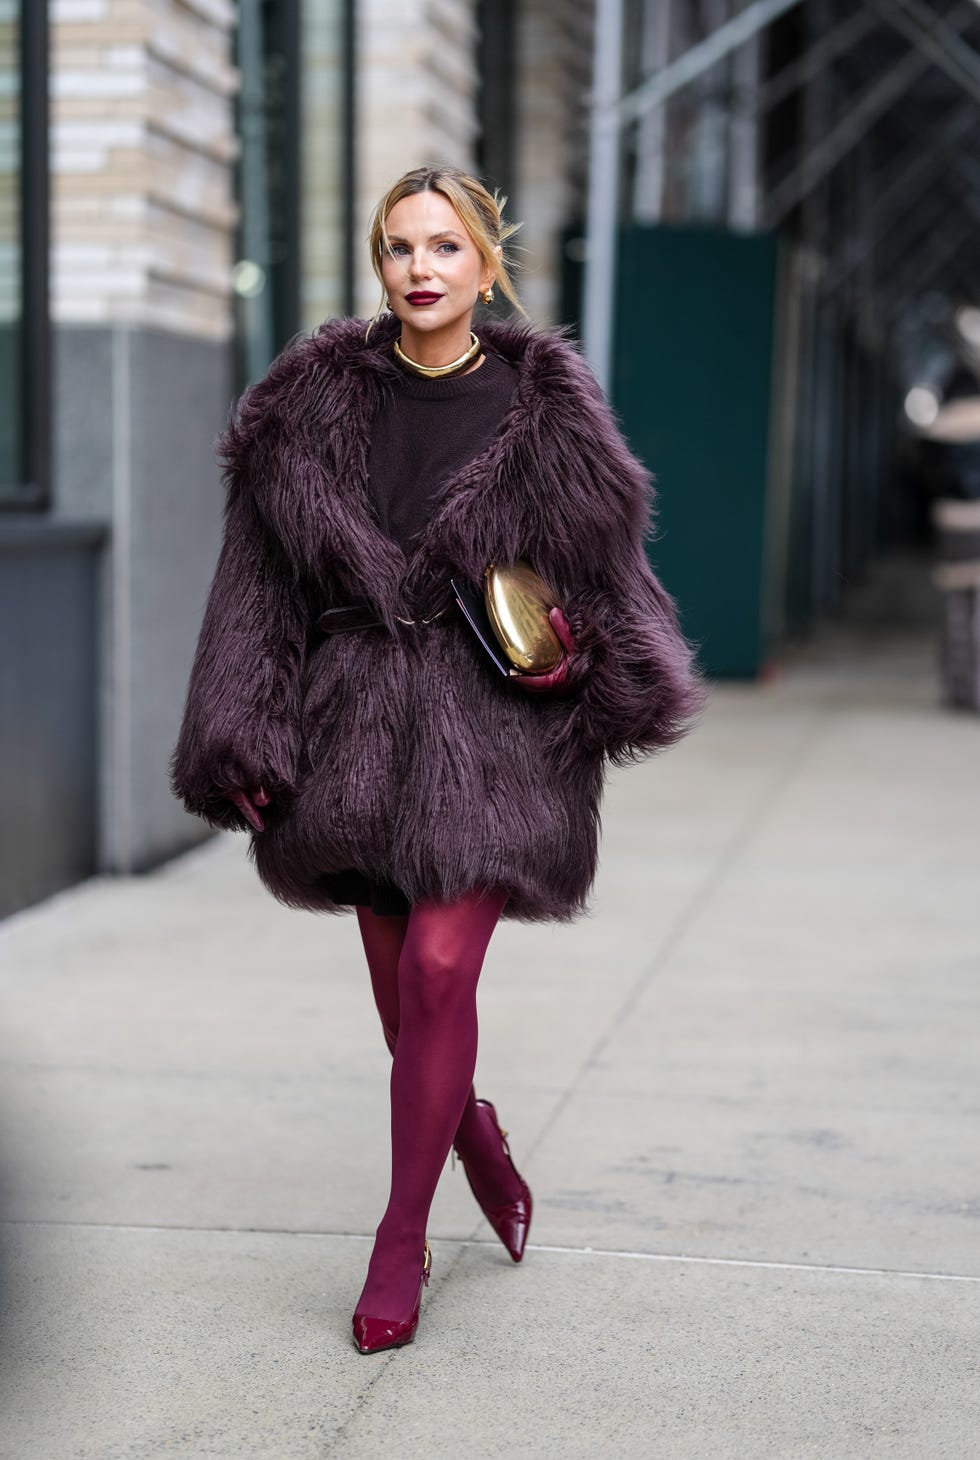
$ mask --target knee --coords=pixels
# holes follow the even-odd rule
[[[422,944],[404,948],[399,966],[399,992],[402,1019],[410,1012],[428,1020],[449,1016],[470,1006],[474,1001],[479,968],[473,969],[465,953],[448,947]]]

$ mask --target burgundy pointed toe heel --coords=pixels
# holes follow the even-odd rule
[[[522,1259],[530,1227],[533,1205],[531,1192],[527,1184],[514,1165],[507,1140],[508,1132],[500,1128],[494,1107],[490,1101],[479,1099],[475,1101],[488,1128],[494,1132],[520,1186],[520,1192],[517,1198],[506,1204],[491,1208],[483,1205],[471,1178],[464,1159],[459,1155],[470,1186],[489,1223],[515,1263],[519,1263]]]
[[[355,1313],[352,1322],[354,1343],[361,1354],[372,1353],[409,1344],[414,1338],[419,1321],[423,1290],[429,1284],[432,1262],[429,1245],[426,1240],[418,1293],[413,1312],[407,1321],[395,1320]]]

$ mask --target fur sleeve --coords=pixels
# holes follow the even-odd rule
[[[302,593],[283,551],[256,510],[254,486],[262,471],[273,468],[263,447],[261,424],[247,421],[248,401],[218,439],[218,454],[224,460],[226,488],[223,543],[209,593],[190,678],[179,738],[171,759],[171,786],[188,809],[216,827],[239,829],[247,826],[240,812],[223,796],[228,790],[266,788],[273,802],[291,789],[295,782],[299,742],[300,681],[305,657],[306,623]]]
[[[567,617],[576,639],[578,664],[574,677],[570,720],[564,724],[561,739],[603,750],[616,765],[631,762],[680,740],[703,705],[703,685],[693,662],[693,652],[680,631],[675,605],[649,567],[640,542],[623,543],[609,563],[606,581],[572,589],[565,597]]]
[[[554,579],[563,586],[562,601],[578,647],[568,714],[557,729],[563,750],[571,752],[576,743],[603,750],[614,764],[628,763],[676,742],[686,733],[705,702],[704,683],[694,661],[694,650],[681,631],[675,602],[651,570],[644,545],[653,530],[653,476],[631,452],[614,415],[584,359],[571,354],[569,408],[559,424],[566,506],[564,529],[554,564]]]

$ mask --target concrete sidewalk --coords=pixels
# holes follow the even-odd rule
[[[569,928],[501,926],[492,943],[481,991],[479,1091],[494,1099],[537,1201],[530,1247],[515,1268],[478,1215],[461,1170],[445,1172],[431,1219],[434,1273],[413,1347],[363,1358],[349,1344],[349,1321],[386,1191],[387,1063],[352,918],[326,919],[281,910],[259,887],[239,839],[225,838],[145,879],[91,883],[10,921],[1,929],[5,1400],[0,1454],[20,1460],[143,1457],[473,1457],[477,1460],[722,1457],[979,1457],[980,1223],[978,1016],[980,1009],[980,721],[936,708],[931,640],[869,627],[825,634],[768,686],[716,686],[703,727],[680,748],[611,780],[594,916]]]

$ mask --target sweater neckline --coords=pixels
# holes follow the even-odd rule
[[[393,356],[397,369],[396,387],[399,392],[413,398],[423,400],[438,400],[468,396],[487,389],[491,389],[511,374],[513,368],[499,356],[492,353],[483,345],[484,362],[475,370],[453,377],[432,380],[414,374]]]

